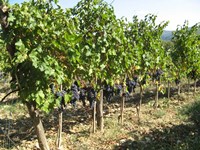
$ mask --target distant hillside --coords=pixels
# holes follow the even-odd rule
[[[172,32],[174,31],[170,31],[164,30],[162,36],[161,35],[162,40],[169,41],[172,39]]]
[[[161,38],[162,40],[169,41],[172,39],[172,33],[173,31],[164,30],[162,35]],[[197,34],[200,34],[200,28],[197,32]]]
[[[197,32],[197,34],[200,34],[200,28]]]

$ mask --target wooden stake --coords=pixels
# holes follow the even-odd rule
[[[93,133],[95,133],[96,129],[96,101],[94,101],[93,114],[93,123],[92,121],[93,129]]]

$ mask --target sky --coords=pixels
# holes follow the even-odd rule
[[[132,16],[137,15],[139,19],[144,19],[144,16],[148,14],[153,14],[157,16],[157,23],[161,23],[163,21],[169,21],[169,23],[165,30],[176,30],[176,29],[178,25],[182,26],[186,20],[189,22],[189,26],[191,26],[199,22],[200,22],[200,0],[104,0],[109,4],[113,3],[112,4],[114,8],[117,18],[125,17],[130,21],[132,21]],[[59,0],[61,7],[65,8],[69,8],[75,6],[78,2],[80,0]],[[22,1],[24,0],[10,0],[11,4],[24,2]]]

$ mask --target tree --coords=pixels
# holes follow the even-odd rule
[[[152,15],[148,15],[147,14],[143,20],[139,20],[136,15],[133,17],[133,21],[130,25],[129,36],[130,34],[131,39],[130,41],[133,46],[136,50],[136,54],[137,62],[136,66],[135,73],[139,75],[140,93],[140,101],[137,107],[138,117],[140,121],[140,116],[139,114],[142,101],[143,90],[143,86],[146,84],[149,77],[149,72],[154,72],[158,69],[162,69],[165,68],[166,63],[165,62],[165,54],[164,50],[162,46],[161,37],[164,27],[166,27],[168,23],[169,22],[163,22],[157,25],[156,26],[155,20],[156,22],[156,16]],[[156,96],[155,106],[157,107],[158,103],[157,102],[158,97]],[[157,91],[156,94],[158,93]]]
[[[172,51],[174,47],[173,48],[173,43],[170,41],[163,41],[163,46],[165,50],[166,58],[166,67],[164,71],[165,72],[164,75],[164,79],[167,80],[167,87],[168,85],[167,91],[168,99],[170,99],[170,94],[171,82],[175,80],[176,78],[176,67],[173,62],[172,59],[171,55],[171,51]]]
[[[200,58],[199,41],[199,36],[197,33],[197,32],[199,28],[199,24],[195,24],[194,26],[190,27],[188,25],[188,21],[186,21],[182,27],[177,28],[175,32],[173,34],[174,49],[171,54],[173,62],[178,69],[178,77],[180,78],[184,77],[188,77],[188,81],[189,83],[189,78],[193,77],[196,81],[196,79],[199,74],[199,69],[200,63],[199,56]]]
[[[83,39],[78,46],[79,50],[81,53],[80,59],[82,64],[78,68],[80,73],[79,74],[80,77],[87,80],[92,80],[97,91],[101,93],[104,80],[109,84],[113,85],[116,78],[123,74],[123,66],[124,62],[122,56],[126,56],[124,45],[124,37],[123,26],[119,19],[117,20],[112,7],[106,3],[101,0],[81,0],[75,7],[72,11],[74,16],[79,18],[80,22],[79,27],[79,32],[83,35]],[[97,101],[98,106],[96,111],[100,113],[97,116],[97,123],[101,130],[103,130],[103,109],[102,111],[103,105],[103,99]],[[104,96],[98,96],[102,98]]]
[[[78,56],[77,52],[74,48],[76,41],[80,37],[73,31],[75,30],[74,21],[67,17],[69,12],[65,12],[57,5],[57,1],[35,1],[33,0],[29,2],[25,2],[20,5],[16,4],[12,6],[1,1],[0,5],[1,27],[1,39],[5,44],[6,51],[9,53],[12,70],[11,73],[12,80],[11,85],[13,89],[19,89],[19,98],[25,105],[26,103],[30,116],[33,121],[38,139],[39,145],[42,150],[47,150],[49,149],[45,135],[44,130],[40,116],[40,111],[48,112],[54,108],[54,106],[59,106],[59,101],[55,100],[49,88],[50,81],[53,79],[56,83],[61,84],[66,77],[66,83],[70,84],[73,76],[73,71],[75,68],[77,62],[71,61],[71,56],[73,55],[75,61]]]

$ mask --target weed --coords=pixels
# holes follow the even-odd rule
[[[157,118],[158,120],[158,118],[162,118],[166,113],[164,110],[159,109],[157,110],[153,113],[153,116]]]

